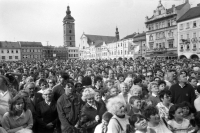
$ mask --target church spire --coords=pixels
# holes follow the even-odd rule
[[[116,27],[116,32],[115,32],[117,40],[119,40],[119,34],[118,27]]]
[[[67,9],[66,13],[67,15],[71,15],[70,7],[68,6],[67,5]]]

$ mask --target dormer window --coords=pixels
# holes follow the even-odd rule
[[[159,10],[159,15],[161,15],[161,10]]]

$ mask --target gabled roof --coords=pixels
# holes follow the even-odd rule
[[[183,4],[176,6],[175,9],[178,10],[182,9],[185,5],[186,4],[188,3],[183,3]],[[167,13],[169,13],[173,12],[173,8],[172,7],[168,9],[167,8]]]
[[[95,47],[101,47],[102,44],[103,46],[103,42],[105,41],[99,40],[94,43]]]
[[[200,17],[200,6],[196,6],[198,7],[194,7],[188,10],[182,17],[177,20],[177,22],[179,22],[191,19],[195,18]]]
[[[88,38],[88,42],[94,42],[95,43],[97,41],[102,41],[108,43],[109,42],[113,42],[117,41],[117,38],[114,36],[105,36],[97,35],[93,35],[83,34]]]
[[[127,39],[132,38],[136,35],[138,34],[136,33],[132,33],[134,34],[128,35],[122,39],[120,40],[124,40]]]
[[[134,36],[134,38],[145,36],[146,38],[146,32],[142,32],[144,33],[140,33]]]
[[[21,47],[43,47],[41,42],[24,42],[20,41]]]
[[[20,46],[18,42],[12,42],[4,41],[0,41],[0,48],[14,49],[16,49],[20,48]]]

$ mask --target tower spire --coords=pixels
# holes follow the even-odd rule
[[[118,41],[119,39],[119,33],[117,25],[116,27],[116,31],[115,34]]]

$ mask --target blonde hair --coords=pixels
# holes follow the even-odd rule
[[[142,87],[138,85],[133,85],[131,88],[129,93],[132,95],[136,92],[141,91],[142,93]]]
[[[126,104],[123,98],[118,96],[115,97],[111,98],[110,98],[107,103],[106,105],[108,112],[113,113],[111,114],[116,114],[117,110],[119,110],[120,106],[120,105],[124,105],[125,107]]]
[[[127,77],[124,81],[124,83],[129,84],[130,81],[133,81],[133,78],[129,77]]]
[[[148,86],[148,90],[150,93],[153,85],[157,85],[158,87],[158,83],[154,81],[155,82],[150,82]]]
[[[95,91],[91,88],[85,88],[83,92],[82,93],[82,97],[81,97],[84,102],[89,98],[96,96],[95,95]]]

